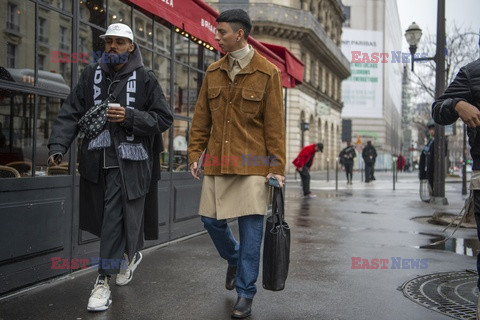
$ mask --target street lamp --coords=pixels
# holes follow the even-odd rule
[[[422,31],[420,27],[414,22],[408,27],[408,28],[405,33],[405,37],[409,45],[409,49],[412,56],[412,64],[411,62],[412,73],[414,70],[414,62],[413,64],[415,54],[417,49],[417,45],[419,42],[422,36]]]
[[[436,65],[435,98],[438,99],[443,93],[445,89],[445,4],[445,0],[438,0],[437,11],[437,25],[436,52],[435,56],[430,58],[414,58],[417,46],[422,34],[420,27],[416,23],[412,23],[406,31],[405,35],[406,39],[410,46],[410,51],[412,55],[412,73],[414,69],[413,65],[415,61],[434,60]],[[435,135],[434,152],[435,156],[434,163],[434,175],[433,196],[430,202],[446,205],[448,202],[445,196],[445,173],[446,169],[445,154],[445,134],[444,127],[435,123]]]

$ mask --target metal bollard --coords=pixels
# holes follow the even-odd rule
[[[335,190],[338,191],[338,159],[335,164]]]
[[[393,167],[392,169],[393,177],[393,190],[395,190],[396,174],[396,162],[394,159],[392,163]]]
[[[329,160],[327,157],[327,182],[329,182]]]

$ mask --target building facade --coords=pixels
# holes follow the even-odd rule
[[[320,142],[324,142],[324,151],[322,155],[316,157],[312,169],[317,170],[324,170],[328,167],[333,168],[341,147],[341,129],[342,95],[341,84],[343,80],[349,76],[350,63],[340,50],[342,25],[345,20],[340,0],[274,0],[232,2],[230,1],[207,1],[220,11],[231,8],[244,8],[249,14],[253,23],[252,36],[261,41],[284,46],[303,61],[305,68],[303,83],[292,89],[286,91],[287,172],[291,173],[295,171],[292,162],[304,145]]]
[[[396,155],[401,151],[402,141],[401,116],[402,96],[402,80],[403,64],[398,59],[394,59],[394,54],[401,54],[402,44],[402,34],[396,0],[343,0],[344,10],[347,17],[342,39],[342,51],[352,63],[352,76],[343,83],[344,101],[345,105],[342,115],[343,119],[352,119],[352,143],[357,144],[357,151],[360,151],[369,139],[377,149],[378,157],[375,165],[377,169],[390,169],[392,165],[392,155]],[[384,62],[374,60],[373,53],[384,54]],[[362,167],[362,159],[358,157],[357,167]]]

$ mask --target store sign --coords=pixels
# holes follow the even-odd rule
[[[317,116],[321,116],[330,115],[331,111],[331,109],[330,104],[322,101],[316,101],[316,107],[315,105],[316,110],[316,114]]]

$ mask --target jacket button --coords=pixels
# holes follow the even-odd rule
[[[228,141],[225,141],[225,143],[228,143]]]
[[[254,98],[253,94],[251,97],[252,98]]]
[[[228,121],[227,119],[227,123],[230,123],[229,119]]]

